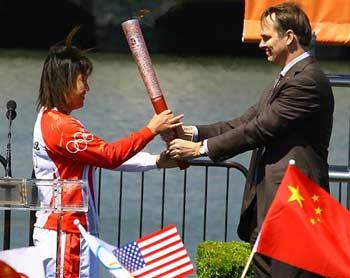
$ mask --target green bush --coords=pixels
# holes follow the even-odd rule
[[[228,278],[241,277],[245,265],[251,252],[250,245],[247,243],[235,241],[231,242],[206,241],[199,244],[197,248],[196,260],[197,272],[197,278]],[[247,277],[254,277],[252,267],[250,267],[246,276]]]

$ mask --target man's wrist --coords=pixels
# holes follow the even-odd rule
[[[160,155],[157,155],[156,158],[155,162],[157,169],[161,169],[160,164]]]
[[[191,128],[192,133],[191,136],[191,141],[196,142],[198,141],[198,130],[196,126],[190,126]]]
[[[204,146],[204,141],[201,141],[200,143],[199,150],[199,154],[201,157],[206,156],[207,156],[207,154],[206,150]]]

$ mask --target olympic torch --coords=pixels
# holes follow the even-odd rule
[[[138,20],[135,19],[126,21],[121,24],[132,54],[137,65],[141,76],[147,91],[152,103],[154,109],[157,114],[161,113],[163,111],[168,109],[164,96],[161,89],[154,69],[147,48],[145,41],[143,37],[139,22]],[[180,169],[184,169],[188,167],[188,163],[184,161],[177,161]],[[174,130],[176,138],[177,136],[176,131]]]

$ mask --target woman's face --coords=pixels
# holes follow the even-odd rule
[[[70,93],[67,97],[66,101],[68,113],[76,109],[78,109],[84,106],[85,95],[88,90],[89,92],[89,86],[87,82],[88,77],[81,74],[78,74],[75,87]]]

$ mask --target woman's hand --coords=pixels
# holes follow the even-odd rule
[[[148,128],[155,134],[163,133],[167,131],[169,131],[183,124],[179,121],[183,119],[184,115],[182,114],[178,116],[174,116],[171,110],[166,110],[157,115],[154,115],[153,117],[147,125]]]
[[[170,155],[166,152],[168,151],[164,151],[157,156],[156,164],[159,169],[164,168],[171,168],[178,167],[178,162],[170,157]]]

